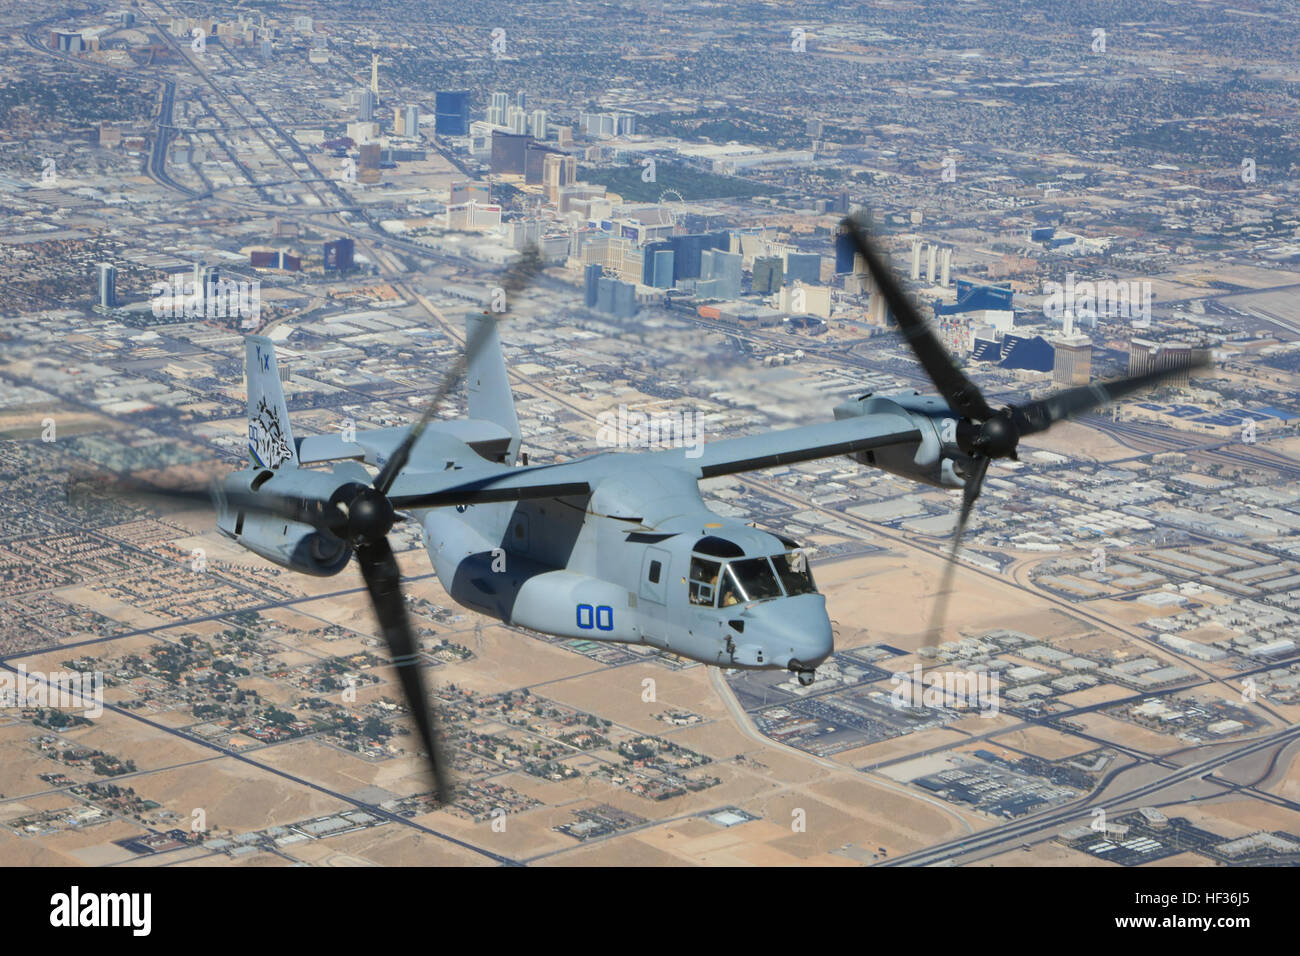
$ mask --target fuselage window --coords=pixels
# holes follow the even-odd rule
[[[649,582],[656,584],[660,582],[662,563],[657,560],[653,560],[650,564],[648,575]]]
[[[788,596],[816,592],[806,555],[801,551],[792,551],[784,554],[773,556],[771,560],[776,569]]]
[[[721,567],[720,563],[692,556],[690,567],[689,596],[690,603],[697,605],[713,606],[715,592]]]
[[[730,562],[729,567],[744,594],[744,600],[759,601],[782,596],[782,591],[770,564],[765,556]]]

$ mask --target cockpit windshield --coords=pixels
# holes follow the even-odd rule
[[[735,576],[735,580],[744,594],[744,600],[759,601],[782,596],[781,588],[767,559],[762,557],[731,561],[727,569]]]
[[[769,557],[742,558],[721,562],[694,554],[691,559],[689,581],[689,600],[694,605],[723,607],[815,592],[807,561],[802,551],[795,550]]]
[[[802,551],[794,550],[783,554],[775,555],[771,559],[787,595],[791,596],[816,592],[806,555]]]

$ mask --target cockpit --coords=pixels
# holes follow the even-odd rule
[[[745,551],[733,541],[717,536],[706,536],[696,543],[690,560],[689,599],[691,604],[710,607],[724,607],[816,592],[806,556],[796,543],[790,539],[779,538],[787,550],[774,555],[746,556]]]

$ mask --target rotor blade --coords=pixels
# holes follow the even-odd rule
[[[166,487],[135,479],[123,478],[103,480],[81,478],[68,481],[67,494],[69,502],[74,504],[92,495],[156,506],[165,505],[236,511],[270,516],[311,525],[323,531],[329,531],[343,522],[345,517],[331,501],[311,497],[264,492],[232,491],[215,482],[205,487]]]
[[[444,803],[450,801],[451,793],[435,732],[433,716],[419,665],[418,646],[409,621],[400,584],[400,570],[387,539],[382,537],[358,545],[356,553],[382,633],[390,652],[412,716],[416,724],[423,747],[427,753],[433,776],[437,802]]]
[[[462,353],[442,380],[421,416],[384,465],[372,486],[382,493],[386,494],[399,473],[406,466],[412,449],[436,413],[437,408],[463,375],[490,335],[491,326],[486,323],[480,323],[467,338]],[[536,246],[529,244],[522,252],[519,258],[508,269],[501,284],[507,293],[519,292],[541,270],[542,262]]]
[[[954,531],[949,558],[943,572],[924,646],[930,647],[937,646],[940,634],[945,622],[947,606],[958,561],[958,549],[975,502],[981,492],[984,479],[990,460],[983,456],[976,456],[971,460],[972,470],[965,480],[960,511]]]
[[[1119,379],[1063,390],[1045,398],[1012,407],[1019,434],[1031,434],[1045,430],[1057,421],[1074,417],[1110,403],[1128,395],[1190,370],[1207,366],[1210,362],[1209,353],[1201,352],[1184,361],[1172,363],[1166,367]]]
[[[878,289],[883,295],[912,351],[941,395],[957,413],[967,418],[981,421],[992,416],[993,412],[977,386],[966,377],[907,298],[888,267],[872,246],[862,226],[852,217],[846,217],[842,224],[852,239],[857,252],[863,257]]]

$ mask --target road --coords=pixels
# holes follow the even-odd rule
[[[1135,807],[1139,802],[1169,787],[1206,776],[1211,771],[1246,756],[1273,748],[1284,747],[1300,738],[1300,727],[1287,727],[1230,749],[1226,753],[1197,762],[1154,781],[1103,799],[1090,796],[1067,806],[1046,811],[980,833],[971,837],[948,842],[878,864],[882,866],[919,866],[950,862],[988,850],[1000,852],[1044,831],[1061,827],[1075,820],[1091,816],[1092,808],[1099,807],[1112,811]],[[1122,768],[1109,774],[1105,782],[1131,768]]]

